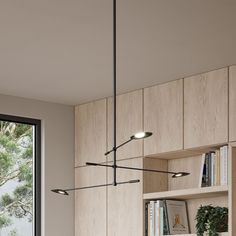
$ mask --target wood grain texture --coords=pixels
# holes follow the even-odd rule
[[[138,90],[128,93],[117,96],[117,145],[118,145],[126,141],[134,134],[138,132],[143,131],[143,90]],[[143,140],[135,140],[117,150],[117,159],[124,159],[143,156]],[[113,98],[109,98],[108,101],[108,150],[111,150],[113,147]],[[112,158],[112,154],[108,157]]]
[[[77,106],[75,109],[75,136],[76,134],[75,141],[76,152],[75,159],[75,166],[81,165],[85,165],[86,161],[99,162],[105,162],[106,160],[104,154],[106,151],[106,100],[105,99],[97,101]]]
[[[236,141],[236,66],[232,66],[229,70],[229,141]]]
[[[196,156],[192,157],[175,159],[171,160],[168,161],[168,170],[174,172],[187,172],[191,174],[189,175],[184,177],[178,178],[172,178],[172,174],[168,176],[168,187],[170,191],[173,190],[183,189],[192,188],[198,188],[199,186],[200,176],[200,172],[202,160],[201,155],[200,156]]]
[[[101,188],[97,188],[75,191],[75,236],[94,236],[96,233],[96,236],[102,236],[106,235],[106,186]],[[82,167],[75,169],[75,187],[80,187],[101,184],[106,184],[106,168]]]
[[[144,130],[153,132],[153,136],[149,138],[144,140],[144,155],[150,155],[158,153],[167,152],[183,149],[183,80],[177,80],[175,81],[159,85],[144,89]]]
[[[143,172],[143,193],[159,192],[168,190],[168,174],[162,173]],[[144,158],[143,161],[143,168],[148,169],[162,170],[167,171],[168,169],[168,162],[167,160],[157,159],[148,158]]]
[[[184,79],[184,148],[190,148],[199,146],[223,143],[228,141],[228,68],[222,69],[199,75]]]
[[[187,200],[188,215],[189,219],[190,229],[191,233],[196,233],[196,231],[195,227],[196,223],[195,219],[197,211],[201,205],[207,205],[212,204],[210,205],[217,206],[228,207],[228,195],[225,195],[225,196],[209,198],[203,198]]]
[[[142,194],[142,172],[138,171],[122,170],[118,168],[117,173],[118,181],[125,181],[135,179],[140,179],[141,181],[140,183],[132,184],[119,185],[116,187],[108,187],[108,220],[107,224],[108,228],[108,236],[143,236],[143,215]],[[136,167],[142,167],[142,157],[137,159],[132,159],[118,162],[119,165],[122,165]],[[112,171],[111,168],[108,172],[108,179],[112,182]]]
[[[179,200],[193,199],[206,198],[213,197],[226,196],[228,193],[228,187],[226,186],[212,186],[214,187],[194,188],[184,189],[178,190],[166,191],[151,193],[147,193],[143,195],[143,197],[145,200],[158,199],[181,199]]]

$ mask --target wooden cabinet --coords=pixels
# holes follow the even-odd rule
[[[86,104],[80,105],[75,108],[75,133],[76,137],[75,138],[76,142],[75,147],[76,145],[75,164],[76,166],[81,165],[85,165],[86,162],[102,162],[106,161],[104,154],[106,151],[106,120],[107,113],[106,110],[106,99],[97,101]]]
[[[101,188],[95,188],[75,191],[75,236],[102,236],[106,235],[106,186]],[[100,167],[102,168],[90,167],[81,167],[76,169],[75,170],[75,186],[80,187],[93,185],[104,184],[106,183],[106,168]]]
[[[229,141],[236,141],[236,66],[232,66],[229,70]]]
[[[137,171],[125,170],[117,169],[117,175],[118,181],[125,181],[137,179],[140,179],[140,183],[119,185],[115,187],[108,187],[108,216],[107,218],[108,236],[143,236],[143,220],[142,189],[142,172]],[[142,157],[137,159],[132,159],[118,162],[119,165],[129,166],[142,168]],[[108,172],[108,182],[112,182],[112,168]]]
[[[143,130],[143,91],[141,90],[128,93],[117,96],[117,145],[118,145],[126,141],[134,134],[138,132]],[[132,142],[120,148],[117,152],[117,158],[122,159],[135,157],[139,157],[143,155],[143,140],[137,140]],[[112,149],[113,145],[113,98],[109,98],[108,101],[108,150]],[[110,157],[113,155],[111,153]]]
[[[184,147],[187,148],[223,143],[227,142],[228,136],[228,68],[222,69],[199,75],[184,79]]]
[[[144,127],[145,131],[149,131],[153,132],[153,136],[149,138],[144,140],[144,155],[148,155],[165,152],[168,152],[183,149],[183,79],[159,85],[144,89]]]

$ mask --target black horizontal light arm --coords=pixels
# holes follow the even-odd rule
[[[65,195],[69,195],[68,192],[72,191],[88,189],[95,188],[105,187],[114,185],[114,183],[109,183],[111,184],[104,184],[89,186],[75,188],[65,189],[56,189],[50,190],[53,192],[59,194]],[[115,185],[131,184],[135,183],[139,183],[141,181],[138,179],[134,180],[132,180],[120,182],[116,182],[118,183]]]
[[[126,141],[115,148],[112,149],[106,152],[104,155],[106,155],[106,156],[113,152],[121,147],[125,145],[131,141],[133,140],[131,139],[130,139]]]
[[[171,174],[174,176],[172,177],[180,177],[185,176],[190,174],[186,172],[178,172],[166,171],[150,169],[143,168],[129,167],[125,166],[121,166],[117,165],[116,168],[119,169],[123,169],[132,170],[148,172],[162,173]],[[86,165],[93,166],[100,166],[105,167],[114,168],[114,165],[100,164],[98,163],[86,162]],[[181,174],[180,176],[176,176],[179,174]]]

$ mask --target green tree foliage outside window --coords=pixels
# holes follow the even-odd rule
[[[0,193],[2,187],[6,184],[11,181],[18,181],[19,183],[13,192],[1,195],[0,200],[0,229],[8,226],[12,224],[11,217],[22,218],[27,218],[30,223],[33,218],[32,208],[33,206],[33,173],[32,169],[33,161],[33,128],[31,125],[21,124],[10,122],[0,121]],[[15,230],[11,231],[11,235],[16,235]]]

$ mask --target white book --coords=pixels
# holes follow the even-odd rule
[[[160,236],[160,202],[159,200],[155,202],[155,227],[154,232],[155,230],[155,236]]]
[[[224,181],[225,185],[229,184],[228,183],[228,146],[224,146],[223,149],[224,147],[224,174],[225,172]]]
[[[202,159],[200,168],[199,183],[199,188],[203,187],[202,186],[202,181],[204,168],[205,160],[205,154],[206,153],[202,154]]]
[[[154,216],[155,212],[155,203],[154,201],[150,201],[150,236],[155,236],[154,232],[155,233],[154,228],[155,226],[154,227],[155,214]]]
[[[163,201],[161,201],[160,204],[160,236],[163,236],[164,234],[164,208]]]
[[[211,155],[211,186],[215,186],[216,185],[215,182],[215,153],[212,152]]]
[[[227,185],[228,181],[228,147],[226,146],[224,146],[220,148],[220,183],[223,187],[223,185]]]

